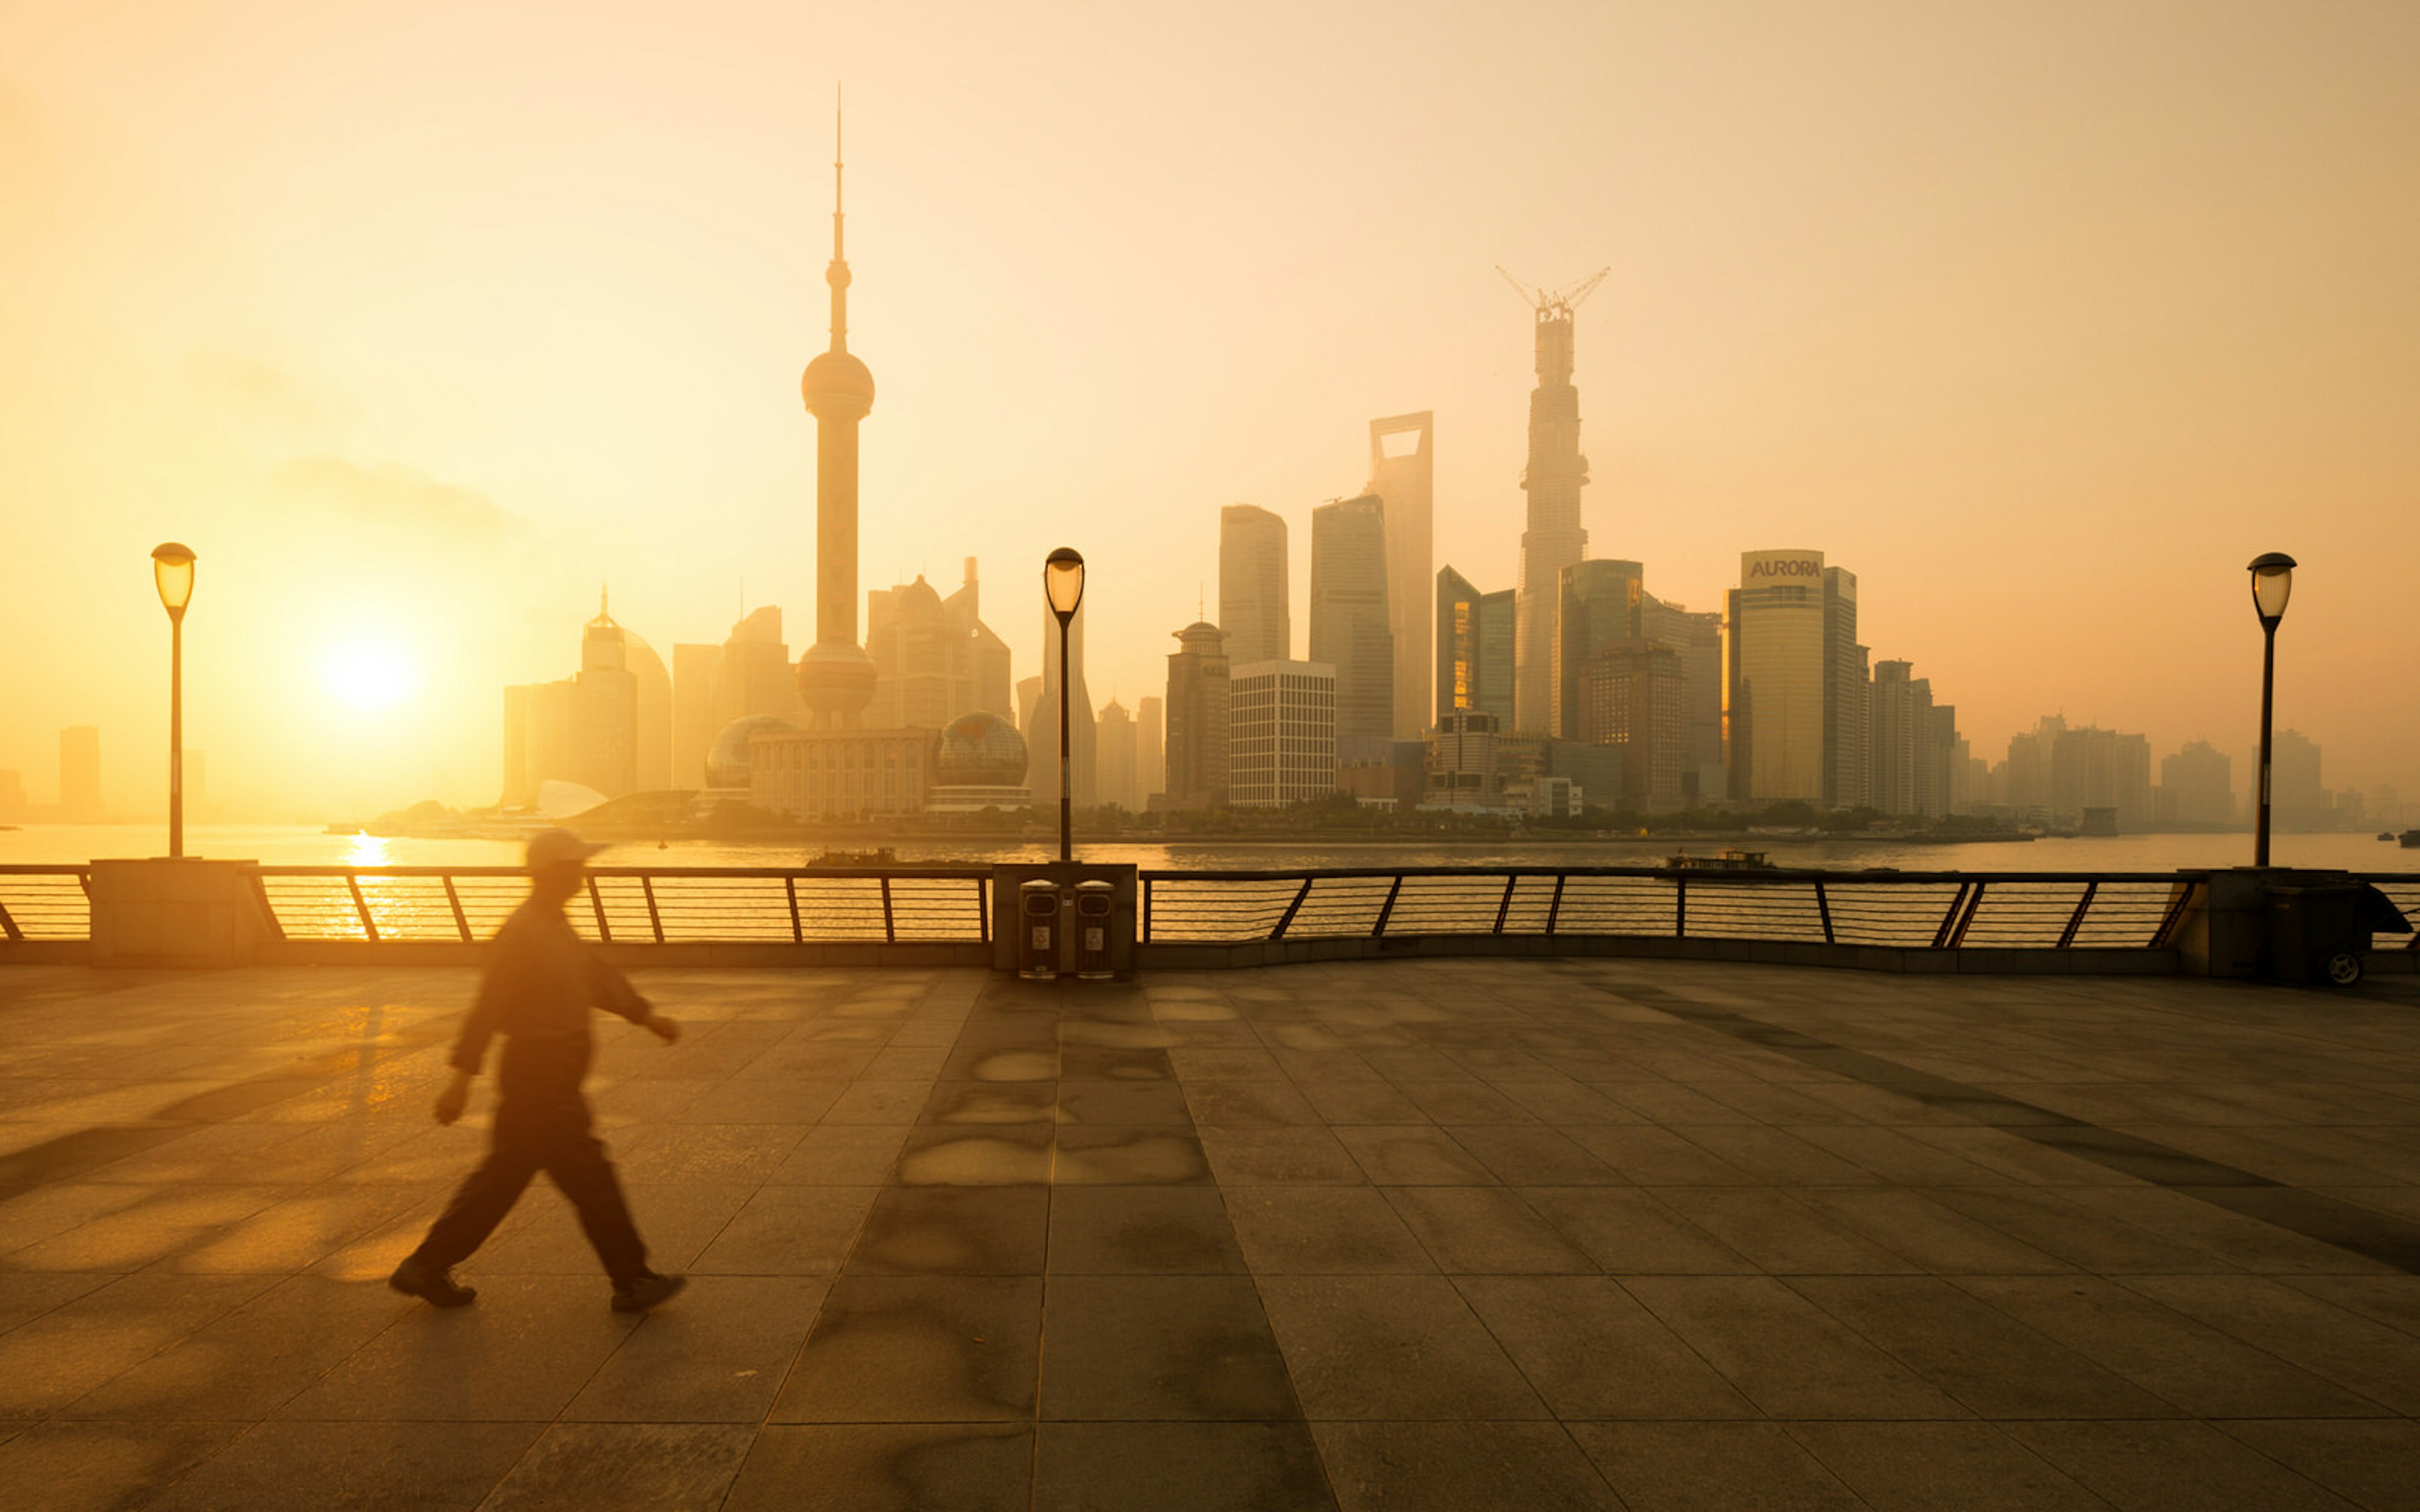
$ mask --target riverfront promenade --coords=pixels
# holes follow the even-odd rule
[[[2420,980],[2390,977],[2344,995],[2185,980],[1909,975],[1668,962],[1379,962],[1034,986],[974,970],[650,970],[636,980],[690,1031],[675,1047],[601,1017],[596,1103],[658,1266],[693,1274],[687,1292],[644,1320],[617,1315],[566,1205],[542,1182],[463,1273],[480,1300],[451,1313],[395,1296],[381,1280],[483,1149],[490,1078],[453,1130],[427,1114],[473,973],[462,968],[304,967],[174,974],[0,967],[0,1507],[26,1508],[1101,1509],[2183,1509],[2420,1507]]]

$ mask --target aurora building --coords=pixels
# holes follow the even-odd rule
[[[1855,579],[1843,569],[1827,569],[1822,552],[1806,550],[1744,551],[1739,587],[1730,592],[1725,665],[1724,741],[1730,799],[1760,804],[1796,800],[1816,807],[1853,807],[1864,801],[1866,648],[1855,643]]]

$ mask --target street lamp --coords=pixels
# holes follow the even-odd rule
[[[195,552],[179,543],[170,542],[157,547],[151,554],[157,590],[172,624],[172,650],[169,787],[169,857],[183,857],[183,797],[181,775],[181,625],[194,584]]]
[[[2288,606],[2295,560],[2281,552],[2268,552],[2251,561],[2249,567],[2255,609],[2264,632],[2264,648],[2255,866],[2264,868],[2271,864],[2272,740],[2274,633]]]
[[[1046,601],[1058,622],[1060,632],[1059,732],[1062,776],[1061,809],[1061,862],[1072,861],[1072,773],[1070,752],[1070,728],[1069,625],[1082,599],[1086,568],[1081,555],[1065,547],[1054,549],[1045,560]]]

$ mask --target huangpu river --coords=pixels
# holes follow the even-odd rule
[[[1706,856],[1726,848],[1761,850],[1778,866],[1849,870],[1884,866],[1907,871],[2040,872],[2158,872],[2250,865],[2250,834],[2149,834],[1962,844],[1915,844],[1886,840],[1805,840],[1788,837],[1548,839],[1441,844],[1313,842],[1288,839],[1209,843],[1088,842],[1078,831],[1076,849],[1079,859],[1137,864],[1147,870],[1196,871],[1424,866],[1658,866],[1680,850]],[[307,825],[203,825],[186,828],[188,856],[255,860],[268,865],[515,866],[520,859],[520,844],[509,841],[330,834]],[[597,866],[796,867],[829,850],[892,849],[899,862],[966,865],[1054,859],[1055,836],[1019,841],[937,838],[757,842],[680,840],[616,844],[596,858]],[[60,863],[166,854],[163,824],[33,825],[0,830],[0,864]],[[2273,864],[2420,874],[2420,853],[2362,834],[2280,834],[2273,837]]]

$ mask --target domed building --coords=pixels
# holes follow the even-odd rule
[[[1013,810],[1029,807],[1032,797],[1024,782],[1029,758],[1025,741],[1008,718],[992,713],[975,712],[955,717],[942,730],[935,761],[936,786],[926,795],[926,811],[970,813],[990,809]]]

